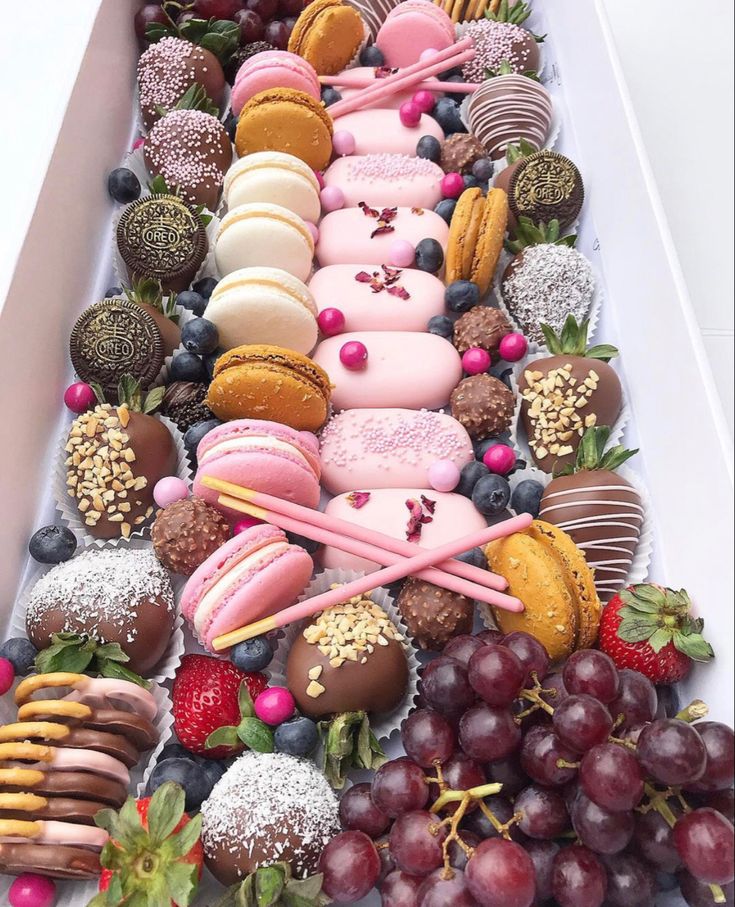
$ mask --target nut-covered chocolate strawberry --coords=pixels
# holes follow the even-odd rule
[[[533,360],[525,366],[518,383],[521,399],[521,418],[534,461],[543,470],[549,472],[574,462],[576,453],[586,429],[598,425],[613,425],[620,414],[623,401],[621,383],[615,371],[607,362],[619,353],[615,347],[608,345],[587,346],[589,321],[577,322],[573,315],[569,315],[560,334],[544,323],[541,327],[550,355]]]

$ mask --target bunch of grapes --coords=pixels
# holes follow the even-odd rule
[[[659,890],[679,886],[689,907],[734,903],[733,730],[715,721],[695,721],[707,712],[700,702],[674,717],[661,716],[656,689],[646,677],[630,669],[618,670],[610,657],[594,649],[574,653],[562,668],[550,673],[549,655],[535,637],[519,632],[506,635],[491,630],[476,636],[459,636],[423,671],[420,708],[401,727],[405,756],[384,764],[369,783],[354,784],[342,797],[340,813],[344,831],[330,842],[321,859],[325,893],[338,903],[355,903],[377,885],[384,907],[536,907],[552,901],[560,907],[651,907]]]

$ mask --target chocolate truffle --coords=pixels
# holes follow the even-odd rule
[[[172,572],[189,576],[230,537],[230,527],[223,515],[200,498],[194,497],[174,502],[158,512],[151,529],[151,537],[156,555],[163,565]]]
[[[167,386],[160,408],[160,413],[175,423],[180,432],[184,434],[193,425],[199,422],[213,419],[214,415],[204,402],[207,394],[207,385],[195,382],[173,382]]]
[[[403,638],[387,614],[378,604],[367,598],[356,598],[322,612],[299,633],[287,656],[287,683],[301,712],[314,719],[350,711],[386,713],[396,708],[404,698],[408,682],[408,667]]]
[[[232,145],[223,125],[216,117],[199,110],[183,109],[172,111],[156,123],[151,130],[144,145],[145,162],[152,176],[161,175],[169,187],[175,188],[187,202],[215,210],[220,197],[225,173],[232,161]]]
[[[168,574],[150,549],[110,548],[92,548],[53,568],[37,581],[30,594],[26,615],[26,629],[30,640],[39,650],[50,646],[52,634],[65,632],[92,638],[100,643],[118,643],[131,660],[125,666],[137,673],[146,674],[151,672],[168,647],[175,617],[174,597]]]
[[[499,343],[505,335],[512,332],[512,328],[504,313],[499,309],[488,306],[476,306],[469,311],[465,313],[456,321],[453,340],[455,346],[461,355],[470,348],[481,348],[487,351],[491,356],[494,363],[499,361]]]
[[[575,164],[568,158],[556,152],[544,150],[521,158],[508,166],[497,175],[494,184],[496,188],[502,188],[508,195],[510,223],[514,227],[520,217],[527,217],[535,223],[548,223],[552,220],[558,220],[561,231],[573,224],[581,209],[584,201],[584,187],[581,175]]]
[[[488,70],[497,73],[505,62],[515,74],[538,70],[540,62],[540,54],[537,41],[529,31],[513,23],[495,21],[482,18],[468,24],[463,32],[463,36],[472,38],[475,50],[475,56],[463,66],[462,73],[466,82],[481,82],[488,78]]]
[[[409,634],[421,649],[441,651],[449,640],[456,636],[471,633],[474,619],[474,602],[465,596],[436,586],[417,578],[409,578],[399,593],[396,603],[407,625]]]
[[[125,405],[115,407],[104,403],[78,416],[72,424],[65,448],[68,495],[75,499],[86,530],[95,538],[129,537],[153,515],[153,489],[157,481],[175,471],[177,455],[173,439],[165,425],[154,416],[132,411]]]
[[[457,172],[468,175],[472,170],[474,163],[487,157],[487,153],[483,145],[472,135],[465,133],[454,133],[442,142],[440,166],[446,173]]]
[[[466,429],[473,439],[481,439],[506,431],[510,426],[514,410],[514,394],[501,380],[484,373],[462,379],[453,392],[450,399],[451,413]]]
[[[139,98],[144,125],[148,130],[161,116],[159,108],[170,111],[193,84],[200,84],[208,97],[218,106],[222,102],[225,84],[224,73],[218,59],[209,51],[188,41],[174,37],[165,37],[145,50],[138,62],[137,75]]]
[[[146,389],[158,374],[164,362],[164,345],[160,331],[151,315],[133,301],[120,298],[108,298],[89,307],[77,319],[70,337],[70,357],[74,368],[81,381],[100,384],[108,399],[115,399],[120,379],[125,375],[131,375],[140,382],[142,388]]]
[[[312,762],[280,753],[269,754],[246,752],[227,770],[201,808],[203,849],[207,866],[218,881],[227,886],[237,883],[259,868],[281,861],[289,863],[294,877],[303,878],[316,872],[321,851],[333,836],[340,832],[337,798],[325,778]]]
[[[181,291],[188,287],[204,261],[209,246],[204,225],[198,214],[181,199],[174,195],[154,194],[132,203],[126,208],[118,223],[116,234],[117,247],[132,282],[148,277],[159,281],[164,291]]]

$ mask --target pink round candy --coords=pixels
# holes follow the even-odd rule
[[[487,371],[492,362],[490,354],[484,349],[478,347],[474,347],[465,351],[462,357],[462,368],[470,375],[476,375]]]
[[[345,201],[344,193],[338,186],[326,186],[322,190],[320,194],[322,209],[326,212],[336,211],[344,207]]]
[[[235,523],[233,527],[233,535],[236,535],[254,526],[262,524],[264,521],[258,518],[251,516],[244,516]]]
[[[339,357],[342,364],[347,368],[351,370],[358,370],[362,369],[366,366],[368,357],[368,351],[366,346],[360,341],[349,341],[342,346],[339,353]]]
[[[399,115],[401,122],[405,127],[412,128],[418,126],[420,122],[422,113],[421,108],[412,101],[406,101],[399,107]]]
[[[345,327],[345,317],[342,311],[336,308],[326,308],[320,312],[317,318],[317,323],[322,334],[327,337],[336,335],[342,333]]]
[[[159,480],[154,487],[153,492],[154,501],[159,507],[163,508],[177,501],[182,500],[188,497],[189,491],[187,484],[180,478],[173,476],[168,476]]]
[[[132,146],[132,150],[135,151],[140,147],[144,146],[145,142],[145,137],[139,136],[134,142]]]
[[[354,153],[356,145],[354,134],[346,130],[340,130],[333,133],[332,144],[335,154],[341,156],[348,156]]]
[[[15,677],[15,671],[12,663],[7,658],[0,658],[0,695],[6,693],[11,687]]]
[[[325,184],[323,176],[320,171],[314,170],[313,172],[317,180],[320,190],[325,188]]]
[[[396,240],[390,245],[389,256],[390,264],[396,267],[405,268],[409,267],[413,264],[415,256],[415,250],[413,245],[406,240]]]
[[[10,907],[52,907],[56,902],[56,890],[54,882],[50,879],[33,873],[24,873],[16,878],[10,888],[8,894]]]
[[[315,246],[319,240],[319,232],[318,228],[315,224],[310,221],[305,221],[307,229],[311,235]]]
[[[483,456],[483,462],[490,472],[502,475],[507,475],[513,468],[516,461],[516,457],[512,448],[503,444],[498,444],[489,448]]]
[[[419,59],[421,62],[425,62],[432,58],[438,53],[437,49],[433,48],[428,48],[421,52]]]
[[[445,174],[441,181],[441,189],[442,195],[446,198],[458,198],[464,192],[464,181],[461,174],[456,172]]]
[[[414,104],[418,106],[422,113],[429,113],[434,109],[435,103],[434,95],[429,90],[418,90],[411,99]]]
[[[96,396],[92,387],[84,382],[77,382],[70,385],[64,393],[64,403],[68,409],[77,414],[81,414],[93,408],[97,402]]]
[[[294,698],[288,689],[281,687],[268,687],[255,699],[254,708],[256,716],[262,721],[271,726],[277,726],[291,718],[295,711],[295,702]]]
[[[512,332],[504,336],[501,340],[499,346],[499,353],[502,359],[508,362],[515,362],[521,360],[526,354],[528,350],[528,342],[523,334],[516,332]]]
[[[441,459],[432,463],[428,470],[428,479],[432,488],[440,492],[450,492],[454,490],[459,482],[460,478],[460,471],[457,465],[453,461],[446,459]]]

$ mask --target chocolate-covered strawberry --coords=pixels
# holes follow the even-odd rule
[[[133,288],[124,290],[129,300],[141,306],[152,317],[158,328],[163,342],[165,355],[170,357],[181,342],[181,333],[178,323],[178,315],[176,311],[176,294],[171,291],[164,297],[160,281],[150,278],[144,278],[134,283]]]
[[[641,498],[635,488],[614,471],[638,451],[617,446],[604,451],[611,431],[607,426],[588,428],[577,451],[576,464],[565,467],[547,486],[541,499],[539,518],[557,526],[569,534],[574,542],[585,554],[588,564],[594,571],[596,588],[601,601],[606,602],[625,584],[639,542],[644,515]]]
[[[550,472],[575,461],[576,453],[586,429],[599,425],[613,425],[620,414],[623,400],[620,379],[608,363],[619,351],[609,344],[587,347],[588,321],[577,322],[573,315],[569,315],[560,334],[544,323],[541,327],[550,354],[527,363],[518,381],[521,398],[521,417],[534,461],[544,471]]]

